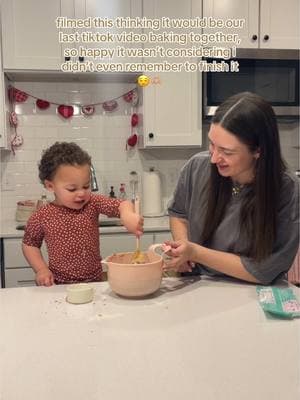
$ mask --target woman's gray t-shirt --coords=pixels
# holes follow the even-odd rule
[[[247,239],[240,234],[239,217],[243,197],[249,188],[244,187],[238,195],[232,197],[229,203],[224,216],[215,233],[210,248],[217,250],[240,255],[242,263],[247,271],[261,282],[267,284],[288,271],[294,260],[299,244],[299,182],[297,177],[285,172],[282,186],[278,219],[277,237],[274,244],[272,254],[262,261],[258,262],[246,256]],[[182,168],[172,202],[168,210],[170,216],[184,219],[188,221],[188,230],[189,240],[202,245],[201,237],[205,219],[206,205],[205,187],[210,175],[210,160],[208,156],[198,153],[189,160]],[[198,265],[202,273],[213,275],[225,275],[207,267]]]

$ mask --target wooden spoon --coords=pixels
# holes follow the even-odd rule
[[[141,252],[140,247],[140,237],[137,236],[136,239],[136,249],[133,255],[132,260],[131,262],[134,264],[140,264],[145,263],[145,257],[143,252]],[[135,213],[139,214],[139,209],[140,201],[138,196],[135,197],[134,205]]]

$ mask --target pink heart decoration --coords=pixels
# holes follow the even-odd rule
[[[11,126],[16,127],[17,127],[18,123],[18,119],[17,115],[13,110],[9,115],[9,121]]]
[[[135,91],[134,89],[131,102],[132,106],[135,106],[133,107],[137,106],[137,105],[139,101],[138,93],[136,89]]]
[[[104,102],[102,106],[104,110],[110,112],[114,111],[117,107],[118,105],[117,101],[113,100],[109,101]]]
[[[74,110],[73,106],[65,105],[59,105],[57,109],[58,113],[64,118],[67,119],[73,116]]]
[[[37,99],[36,104],[36,106],[40,109],[44,109],[42,110],[49,108],[50,104],[49,102],[41,99]]]
[[[129,102],[131,102],[133,97],[133,90],[129,91],[129,92],[124,94],[123,97],[124,101]]]
[[[91,105],[86,105],[88,106],[82,106],[81,110],[83,114],[88,116],[93,114],[95,110],[95,107]]]

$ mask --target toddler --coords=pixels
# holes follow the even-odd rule
[[[24,255],[36,274],[36,281],[38,285],[50,286],[54,284],[93,281],[101,281],[102,272],[99,239],[98,217],[100,213],[112,217],[120,217],[122,222],[128,231],[138,236],[143,233],[143,218],[134,212],[133,204],[128,201],[123,201],[97,194],[92,194],[90,186],[90,175],[91,157],[75,143],[57,142],[43,153],[39,166],[39,177],[46,189],[54,194],[54,201],[37,210],[29,219],[26,226],[22,246]],[[48,252],[48,266],[39,249],[44,239]]]

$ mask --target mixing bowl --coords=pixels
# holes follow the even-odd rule
[[[132,259],[135,252],[121,253],[116,253],[103,260],[102,263],[107,265],[108,271],[108,281],[111,288],[116,294],[126,297],[143,297],[151,294],[158,290],[160,286],[163,272],[163,259],[161,255],[155,253],[154,251],[149,250],[144,253],[146,262],[139,264],[133,264]]]

